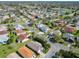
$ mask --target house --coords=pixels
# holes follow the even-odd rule
[[[62,35],[61,31],[59,30],[54,30],[53,33],[55,35]]]
[[[33,52],[28,48],[24,46],[22,46],[22,47],[18,49],[18,53],[25,58],[33,58],[35,56]]]
[[[21,29],[17,29],[16,31],[15,29],[16,34],[18,35],[26,33],[26,32]]]
[[[76,37],[76,38],[79,43],[79,36]]]
[[[6,58],[21,58],[16,52],[12,52],[14,53],[9,54]]]
[[[11,16],[11,17],[15,17],[16,15],[12,13]]]
[[[79,30],[79,20],[76,25],[76,29]]]
[[[27,26],[32,26],[32,22],[28,21],[26,21],[24,25]]]
[[[2,25],[0,27],[0,35],[8,35],[7,28],[6,26]]]
[[[0,25],[0,43],[2,44],[6,44],[9,38],[7,35],[8,35],[7,28],[5,25]]]
[[[65,29],[66,32],[71,33],[76,31],[75,27],[70,26],[66,26]]]
[[[72,40],[73,41],[75,37],[74,36],[73,34],[67,33],[62,35],[64,36],[63,37],[67,39],[68,40]]]
[[[0,35],[0,44],[6,44],[9,38],[7,35]]]
[[[54,34],[52,32],[48,34],[48,37],[49,39],[54,37]]]
[[[0,31],[0,35],[8,35],[8,32],[4,30],[5,31]]]
[[[40,34],[44,34],[44,32],[40,32],[42,31],[38,32],[37,34],[42,35]]]
[[[4,31],[5,30],[6,32],[7,28],[5,25],[0,25],[0,31]]]
[[[16,33],[19,38],[18,40],[17,38],[17,42],[24,42],[28,40],[28,36],[25,31],[21,30],[23,29],[19,29],[15,31],[17,32]]]
[[[17,41],[22,42],[24,42],[28,40],[29,40],[28,37],[28,35],[26,34],[20,34],[19,36],[19,40]]]
[[[7,15],[3,16],[3,19],[8,19],[9,17],[10,16]]]
[[[17,24],[13,27],[17,30],[18,29],[24,29],[24,27],[22,25],[18,24]]]
[[[40,43],[31,41],[32,42],[27,43],[27,46],[31,48],[31,49],[35,51],[39,54],[41,54],[43,50],[43,48],[41,44]]]
[[[37,24],[36,27],[43,32],[47,32],[49,29],[49,28],[42,24]]]
[[[64,20],[58,20],[54,23],[58,26],[62,26],[62,27],[66,25],[64,24],[68,23]]]

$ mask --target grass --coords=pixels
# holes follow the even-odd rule
[[[29,40],[23,43],[12,43],[8,45],[9,44],[0,44],[0,58],[6,58],[6,56],[13,52],[16,52],[20,47],[25,45],[27,42],[31,42]]]
[[[7,45],[1,45],[0,48],[0,57],[2,58],[6,57],[9,53],[16,51],[17,50],[12,47],[12,46],[5,44]]]
[[[48,52],[51,47],[51,45],[47,43],[46,43],[44,47],[44,48],[43,52],[46,53]]]
[[[72,48],[72,52],[78,54],[79,57],[79,48],[77,46],[76,48]]]

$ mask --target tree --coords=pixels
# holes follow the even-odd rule
[[[48,44],[46,39],[47,39],[45,36],[33,33],[34,37],[33,35],[32,38],[33,40],[38,42],[41,43],[44,48],[43,52],[46,53],[47,53],[51,46],[49,45],[51,44]]]
[[[34,32],[33,40],[40,42],[44,47],[45,42],[46,44],[47,42],[46,38],[47,39],[44,35],[35,34]]]
[[[16,43],[16,39],[19,37],[15,34],[13,33],[15,32],[10,32],[8,36],[9,36],[9,40],[7,41],[9,45],[11,43]]]
[[[70,51],[60,50],[60,51],[56,53],[57,57],[60,57],[58,56],[65,58],[78,58],[78,56],[74,53]]]

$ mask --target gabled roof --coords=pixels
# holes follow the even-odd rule
[[[0,31],[8,30],[7,29],[7,27],[3,25],[0,26]]]
[[[0,35],[4,35],[9,33],[8,32],[4,30],[5,31],[0,31]]]
[[[40,43],[31,41],[32,42],[27,43],[27,47],[28,46],[32,49],[38,53],[39,53],[39,49],[41,52],[43,49],[42,45]]]
[[[24,27],[22,25],[18,24],[16,24],[15,27],[15,29],[24,29]]]
[[[27,35],[28,34],[20,34],[19,37],[19,39],[23,40],[28,38]]]
[[[65,33],[67,34],[63,34],[63,37],[69,39],[74,40],[74,35],[69,33]]]
[[[75,27],[70,26],[66,26],[65,31],[68,32],[75,32],[76,31]]]
[[[17,29],[16,31],[17,35],[19,35],[23,33],[26,33],[21,29]]]
[[[21,49],[20,47],[18,51],[20,55],[21,54],[24,58],[32,58],[33,56],[33,52],[28,48],[24,46],[21,47]]]
[[[0,43],[2,44],[6,44],[7,41],[9,37],[8,37],[5,35],[0,35]]]

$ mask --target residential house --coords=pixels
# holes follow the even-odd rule
[[[79,20],[76,24],[76,29],[79,30]]]
[[[6,44],[9,38],[7,35],[8,35],[7,28],[5,26],[1,25],[0,28],[0,43],[2,44]]]
[[[42,31],[38,32],[37,34],[42,35],[40,34],[44,34],[44,32],[40,32]]]
[[[8,32],[4,30],[5,31],[0,31],[0,35],[8,35]]]
[[[29,40],[28,35],[26,34],[20,34],[19,36],[19,40],[17,41],[22,42],[24,42],[28,40]]]
[[[8,36],[4,35],[0,35],[0,44],[6,44],[9,38]]]
[[[7,15],[3,16],[3,19],[8,19],[9,17],[10,16]]]
[[[26,33],[26,32],[21,29],[17,29],[16,31],[15,29],[16,34],[18,35]]]
[[[67,39],[67,40],[71,40],[74,41],[74,37],[75,38],[73,34],[67,33],[62,35],[64,36],[63,37]]]
[[[76,31],[75,27],[70,26],[66,26],[65,29],[66,32],[71,33]]]
[[[34,53],[28,48],[24,46],[22,46],[22,47],[18,49],[18,53],[25,58],[31,58],[35,57]]]
[[[7,56],[7,58],[22,58],[15,52],[12,53]]]
[[[53,32],[52,32],[48,34],[48,38],[51,39],[49,38],[54,38],[54,36]]]
[[[23,29],[19,29],[15,31],[17,32],[16,33],[19,38],[18,40],[17,38],[17,42],[24,42],[28,40],[28,36],[25,31],[21,30]]]
[[[14,29],[24,29],[24,27],[22,25],[18,24],[17,23],[14,27],[16,28]]]
[[[32,22],[28,21],[26,21],[24,25],[27,26],[32,26]]]
[[[40,43],[31,41],[32,42],[27,43],[27,46],[34,50],[35,51],[39,54],[41,54],[43,50],[43,48],[41,44]]]
[[[53,33],[55,35],[62,35],[61,31],[59,30],[54,30]]]
[[[6,31],[7,29],[8,28],[4,25],[0,25],[0,31]]]
[[[63,26],[61,27],[65,26],[67,22],[64,20],[58,20],[54,23],[58,26]]]
[[[47,32],[49,29],[49,28],[42,24],[37,24],[36,27],[43,32]]]

